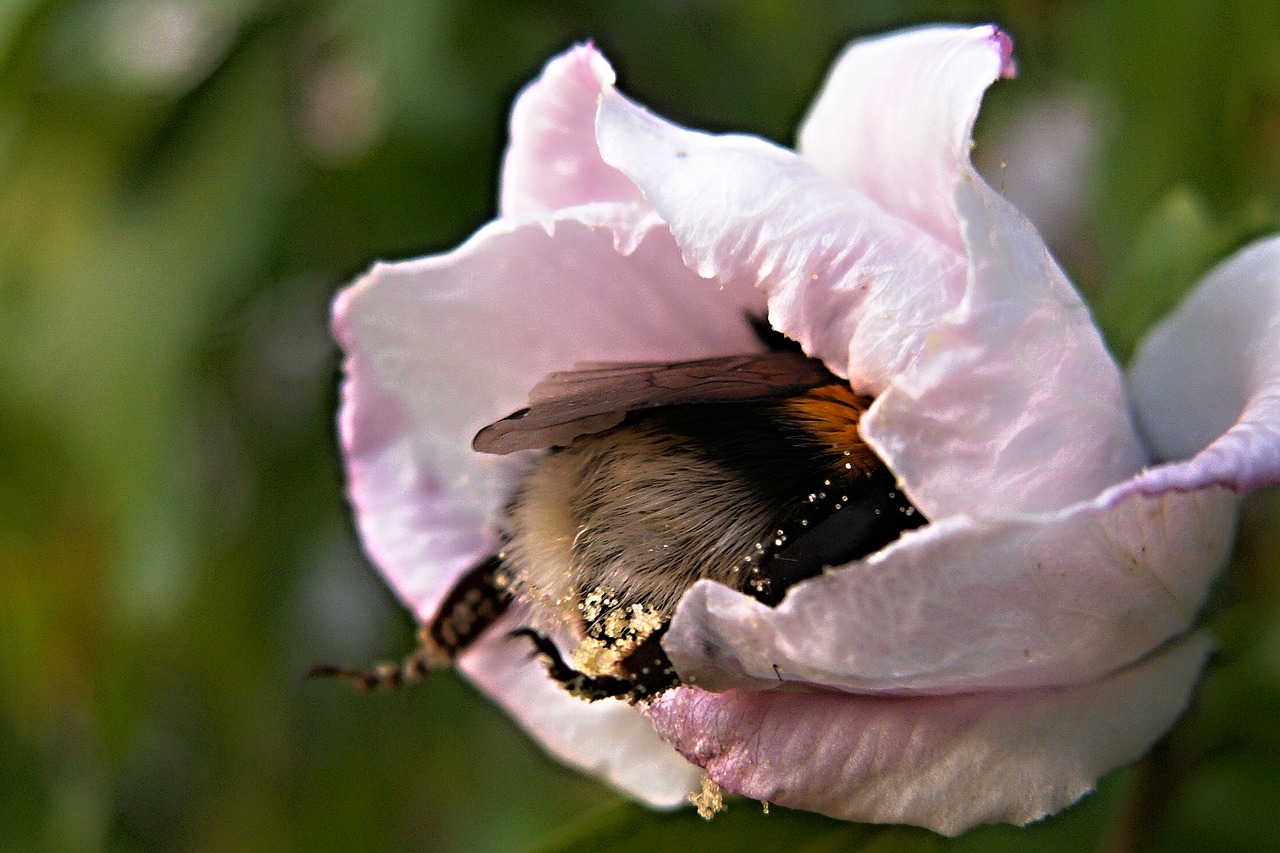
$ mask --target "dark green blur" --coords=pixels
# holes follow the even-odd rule
[[[1015,122],[1034,109],[1081,109],[1096,155],[1073,175],[1077,196],[1045,230],[1121,356],[1206,268],[1250,237],[1280,228],[1280,9],[1275,2],[814,2],[679,0],[616,2],[153,0],[0,3],[0,850],[663,850],[676,841],[692,850],[1266,850],[1280,831],[1280,489],[1248,503],[1237,558],[1208,609],[1222,648],[1188,717],[1140,766],[1114,774],[1084,803],[1032,829],[982,828],[953,843],[916,830],[860,827],[743,801],[708,825],[689,813],[656,816],[548,760],[454,673],[433,673],[420,688],[371,697],[301,677],[312,662],[393,659],[412,646],[412,624],[358,550],[344,500],[333,431],[338,357],[325,326],[332,293],[374,261],[448,250],[492,215],[509,101],[550,56],[589,37],[614,61],[623,90],[659,112],[694,127],[752,132],[787,143],[832,58],[850,38],[929,20],[997,21],[1013,35],[1022,79],[993,89],[980,126],[977,156],[991,180],[1016,198]]]

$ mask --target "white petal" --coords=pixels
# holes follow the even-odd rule
[[[1191,626],[1210,584],[1227,561],[1233,537],[1237,497],[1224,489],[1150,497],[1135,495],[1115,504],[1106,496],[1050,516],[995,522],[956,517],[920,529],[872,557],[794,586],[776,610],[709,580],[698,583],[683,598],[663,644],[682,678],[709,690],[778,688],[791,681],[852,691],[946,693],[1054,687],[1092,680],[1138,659]]]
[[[1121,375],[1088,311],[1029,221],[973,172],[957,188],[957,205],[963,220],[970,267],[968,288],[960,305],[931,330],[920,366],[892,383],[860,425],[862,435],[906,485],[914,502],[930,519],[958,510],[978,515],[1010,515],[1053,510],[1089,499],[1137,472],[1145,461],[1144,451],[1132,425]]]
[[[1274,237],[1249,246],[1214,270],[1178,309],[1152,331],[1139,350],[1130,372],[1130,382],[1141,426],[1159,459],[1187,461],[1150,470],[1132,488],[1141,492],[1198,488],[1217,483],[1242,491],[1280,482],[1280,238]]]
[[[1007,36],[992,25],[973,28],[933,27],[915,29],[853,44],[837,61],[799,133],[798,151],[825,174],[859,190],[894,216],[909,220],[937,239],[959,250],[962,244],[952,197],[958,180],[968,172],[972,130],[984,90],[999,76],[1012,76],[1011,43]]]
[[[643,199],[633,184],[601,159],[595,139],[594,127],[597,104],[601,92],[612,88],[615,76],[606,59],[590,45],[576,47],[549,62],[542,75],[522,92],[512,110],[510,125],[511,140],[504,159],[501,184],[501,210],[504,217],[536,214],[593,202],[641,203]]]
[[[831,181],[793,153],[752,137],[710,135],[682,129],[650,114],[613,92],[602,97],[597,129],[603,156],[636,182],[672,230],[689,266],[705,277],[740,286],[762,286],[769,295],[769,321],[861,391],[875,394],[919,358],[929,332],[964,293],[963,257],[954,249],[938,243],[911,223],[886,215],[875,203],[853,190]]]
[[[636,707],[617,699],[589,703],[572,696],[547,676],[544,667],[531,652],[528,640],[508,638],[507,633],[521,623],[510,615],[496,625],[457,661],[460,669],[525,728],[553,757],[575,768],[599,776],[623,792],[654,807],[671,808],[681,805],[698,786],[702,772],[664,742]]]
[[[920,825],[951,836],[985,822],[1027,823],[1062,809],[1090,791],[1105,772],[1138,759],[1183,711],[1212,643],[1201,632],[1134,666],[1095,682],[1057,690],[930,697],[872,697],[833,693],[776,691],[711,694],[686,687],[658,698],[650,712],[661,733],[725,789],[758,799],[852,820]]]
[[[672,360],[742,353],[760,347],[745,318],[747,307],[684,269],[667,229],[652,221],[634,222],[630,207],[574,208],[549,221],[493,223],[453,253],[392,265],[378,265],[335,303],[335,332],[348,354],[341,421],[350,477],[349,487],[364,542],[375,562],[421,619],[427,620],[458,574],[494,548],[496,520],[521,460],[473,453],[469,444],[477,429],[522,407],[528,390],[549,372],[566,369],[581,360]]]
[[[672,230],[690,266],[703,275],[737,283],[759,280],[769,294],[769,320],[861,391],[881,395],[860,430],[902,482],[912,500],[931,520],[955,513],[998,516],[1050,510],[1085,500],[1136,472],[1145,458],[1129,419],[1120,376],[1084,306],[1029,223],[968,168],[955,188],[955,209],[963,226],[964,254],[937,240],[910,222],[890,215],[864,195],[826,179],[794,155],[753,138],[708,136],[675,127],[640,110],[615,93],[606,93],[601,103],[598,134],[604,158],[634,179]]]

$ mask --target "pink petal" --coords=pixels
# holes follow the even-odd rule
[[[673,808],[685,802],[687,795],[698,787],[702,773],[663,741],[637,708],[617,699],[588,703],[572,696],[547,677],[544,667],[532,654],[527,640],[511,639],[506,635],[521,622],[509,614],[458,660],[458,667],[492,699],[521,724],[550,754],[568,765],[599,776],[622,791],[654,807]]]
[[[993,25],[974,28],[938,27],[916,29],[854,44],[837,61],[799,132],[797,150],[826,175],[861,191],[891,214],[911,222],[957,251],[963,248],[953,199],[956,183],[970,171],[969,157],[973,127],[984,90],[999,76],[1013,77],[1012,45],[1008,37]]]
[[[350,343],[339,420],[348,475],[348,491],[364,548],[402,601],[415,610],[423,621],[431,616],[460,575],[496,550],[496,538],[478,522],[475,515],[452,505],[453,496],[438,474],[416,459],[409,418],[399,401],[372,381],[371,357]],[[334,308],[339,317],[344,311],[341,301]]]
[[[1129,377],[1142,428],[1159,459],[1187,461],[1155,468],[1142,475],[1129,489],[1146,493],[1224,485],[1243,492],[1280,482],[1280,238],[1274,237],[1249,246],[1215,269],[1177,310],[1152,331],[1136,355]]]
[[[612,89],[615,76],[606,59],[589,44],[572,49],[549,62],[541,76],[521,93],[513,108],[510,123],[510,143],[504,159],[501,184],[501,210],[504,217],[536,214],[592,202],[613,201],[628,203],[643,202],[637,188],[620,173],[603,162],[595,142],[594,124],[600,92]]]
[[[672,126],[612,92],[602,98],[597,126],[602,155],[634,180],[670,226],[689,266],[703,277],[762,286],[769,295],[770,321],[862,391],[877,393],[919,358],[926,334],[963,294],[965,272],[960,254],[926,236],[911,223],[885,215],[871,200],[824,177],[797,155],[752,137],[706,135]]]
[[[1029,221],[973,172],[955,193],[969,251],[970,272],[967,293],[959,305],[930,331],[927,354],[916,368],[893,381],[860,425],[861,433],[904,483],[919,508],[931,519],[953,511],[1002,516],[1055,510],[1090,498],[1139,471],[1146,457],[1132,425],[1121,376],[1088,311]]]
[[[962,244],[948,243],[855,189],[830,180],[795,155],[754,138],[709,136],[677,128],[642,111],[612,91],[602,97],[597,133],[604,158],[632,178],[671,228],[691,268],[719,281],[760,282],[769,295],[770,322],[862,391],[881,395],[861,429],[899,478],[910,497],[932,520],[954,513],[1007,515],[1056,509],[1087,499],[1136,472],[1145,458],[1129,419],[1120,376],[1085,308],[1028,222],[983,182],[967,163],[956,173],[945,212]],[[913,82],[971,74],[969,82],[946,88],[969,99],[944,112],[968,128],[982,89],[1005,64],[1005,42],[983,28],[966,32],[969,48],[942,52],[938,67],[908,75],[898,96],[921,111],[934,102],[909,86]],[[951,134],[936,143],[935,160],[952,158]],[[877,52],[891,49],[897,39],[873,43]],[[928,60],[904,37],[916,63]],[[990,55],[986,63],[971,60],[977,49]],[[861,96],[885,98],[880,89]]]
[[[335,302],[334,331],[348,354],[341,423],[350,477],[349,487],[365,546],[383,573],[424,622],[460,572],[494,548],[497,518],[520,459],[473,453],[469,441],[479,428],[521,407],[530,388],[546,374],[584,360],[674,360],[747,352],[760,346],[743,315],[750,307],[685,270],[667,229],[651,220],[636,221],[631,210],[604,205],[567,211],[557,218],[521,224],[502,221],[491,224],[453,253],[392,265],[378,265]]]
[[[1090,681],[1139,658],[1190,627],[1211,583],[1228,559],[1234,531],[1236,497],[1224,489],[1151,497],[1136,495],[1116,504],[1106,496],[1048,516],[998,521],[953,517],[913,532],[885,551],[795,586],[776,610],[710,581],[699,582],[684,596],[663,645],[683,679],[706,689],[775,688],[789,682],[876,693],[948,693],[1053,687]]]
[[[1086,794],[1106,771],[1138,759],[1182,712],[1212,643],[1200,632],[1133,667],[1087,684],[1056,690],[935,697],[873,697],[831,693],[777,691],[712,694],[687,687],[655,700],[649,713],[663,736],[727,790],[763,800],[852,820],[916,824],[952,836],[984,821],[1024,824],[1061,809]]]

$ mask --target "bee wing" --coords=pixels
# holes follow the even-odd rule
[[[567,445],[578,436],[601,432],[621,423],[632,412],[672,405],[735,401],[788,396],[838,380],[818,361],[794,352],[768,352],[679,362],[633,362],[581,363],[570,371],[552,373],[532,389],[529,406],[479,430],[471,444],[479,452],[505,454],[523,450]]]

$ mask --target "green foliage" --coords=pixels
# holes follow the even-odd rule
[[[1069,91],[1089,105],[1096,142],[1071,230],[1047,234],[1088,294],[1115,349],[1126,359],[1143,333],[1211,265],[1248,238],[1280,226],[1280,9],[1272,0],[1056,3],[1041,1],[780,4],[763,0],[635,3],[363,0],[14,0],[0,5],[0,589],[0,846],[9,849],[664,849],[873,850],[1264,849],[1278,834],[1280,599],[1275,495],[1252,503],[1215,627],[1223,646],[1192,712],[1148,762],[1105,779],[1098,795],[1034,828],[981,828],[953,842],[916,830],[856,826],[740,800],[709,824],[687,811],[657,816],[550,762],[509,720],[452,674],[433,674],[420,689],[371,698],[300,680],[309,663],[395,657],[410,646],[413,626],[357,549],[343,498],[332,425],[338,355],[325,330],[332,293],[373,260],[448,250],[492,215],[508,103],[550,55],[591,36],[616,62],[624,88],[644,103],[693,126],[749,131],[787,143],[830,61],[851,37],[933,19],[1001,21],[1016,38],[1024,80],[994,88],[978,149],[995,148],[1030,106]]]
[[[760,804],[751,801],[729,798],[725,811],[706,821],[690,809],[669,813],[657,813],[632,803],[613,804],[558,832],[546,842],[533,847],[541,853],[570,853],[577,850],[608,850],[620,853],[639,853],[677,848],[695,853],[748,849],[811,853],[829,850],[915,850],[909,846],[868,847],[885,834],[884,830],[841,822],[773,806],[766,813]]]
[[[1182,188],[1171,191],[1141,225],[1125,256],[1120,260],[1113,281],[1098,301],[1097,311],[1110,343],[1121,362],[1127,362],[1148,328],[1172,310],[1214,263],[1222,258],[1229,243],[1220,227],[1214,226],[1202,198]]]

